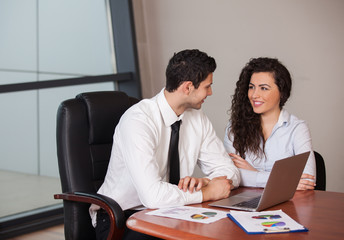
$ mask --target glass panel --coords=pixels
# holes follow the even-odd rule
[[[60,182],[59,178],[53,177],[40,176],[36,174],[30,174],[17,171],[8,171],[0,170],[0,192],[1,190],[0,200],[2,205],[0,209],[0,220],[4,219],[8,216],[41,208],[45,206],[54,205],[60,203],[60,201],[54,200],[53,194],[61,192]]]
[[[38,147],[37,130],[37,91],[28,91],[26,92],[21,92],[0,94],[1,124],[0,127],[0,150],[1,154],[0,169],[5,170],[33,174],[37,174],[37,158],[38,156],[37,151]],[[7,182],[1,182],[1,185],[5,184]]]
[[[37,13],[36,8],[36,0],[1,0],[0,3],[0,57],[0,70],[28,70],[26,71],[36,70],[37,66],[37,39],[36,17]],[[1,80],[0,84],[3,84]]]
[[[114,73],[115,63],[112,62],[112,54],[110,37],[105,6],[105,1],[63,0],[45,0],[39,2],[39,70],[45,72],[64,73],[88,75],[98,75]]]

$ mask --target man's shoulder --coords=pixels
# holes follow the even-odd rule
[[[151,98],[152,99],[144,99],[139,102],[131,107],[123,114],[122,118],[125,119],[133,121],[137,120],[144,121],[148,118],[151,118],[159,112],[159,108],[157,103],[155,99]]]
[[[143,114],[149,114],[149,115],[157,111],[158,111],[158,105],[155,97],[150,99],[144,99],[142,100],[138,103],[131,107],[130,111],[134,113]]]
[[[200,109],[199,110],[195,109],[189,109],[184,112],[184,117],[183,115],[182,121],[187,122],[192,125],[195,126],[202,127],[203,130],[203,127],[208,128],[212,126],[211,122],[205,113]]]

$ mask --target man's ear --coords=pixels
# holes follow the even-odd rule
[[[193,88],[193,83],[190,81],[187,81],[183,82],[181,86],[182,90],[185,94],[189,95],[189,94]]]

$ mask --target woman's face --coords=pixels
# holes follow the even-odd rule
[[[276,84],[272,74],[268,72],[260,72],[256,73],[253,73],[250,80],[248,93],[248,97],[254,112],[261,115],[278,114],[280,113],[280,106],[279,108],[280,100],[280,92]]]

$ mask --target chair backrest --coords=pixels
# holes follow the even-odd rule
[[[315,158],[316,162],[316,185],[315,190],[321,190],[325,191],[326,189],[326,172],[325,163],[323,157],[318,152],[314,151]]]
[[[129,107],[138,102],[136,98],[128,97],[124,92],[112,91],[106,91],[102,92],[96,92],[82,93],[76,96],[76,98],[63,101],[58,108],[57,119],[57,152],[59,169],[62,188],[62,192],[74,192],[78,191],[82,192],[95,193],[99,188],[104,180],[110,157],[113,139],[114,130],[122,115]],[[66,239],[95,239],[95,231],[91,224],[91,220],[88,212],[89,204],[68,201],[64,201],[65,231],[65,235]]]

